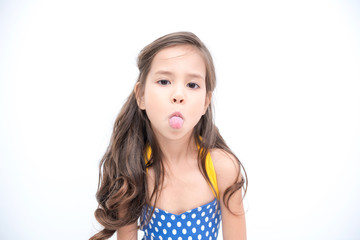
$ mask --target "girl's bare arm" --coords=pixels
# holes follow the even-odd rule
[[[137,234],[138,230],[137,226],[138,226],[136,222],[135,223],[122,227],[117,230],[117,240],[137,240]]]
[[[235,158],[229,154],[221,150],[213,150],[211,153],[217,177],[218,186],[220,195],[220,199],[222,220],[222,224],[223,240],[247,240],[246,231],[246,227],[245,214],[242,199],[242,193],[241,189],[236,191],[232,196],[229,201],[229,206],[232,212],[224,205],[223,198],[224,191],[233,184],[237,177],[240,179],[239,167],[237,163]]]

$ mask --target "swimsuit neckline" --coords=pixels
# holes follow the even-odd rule
[[[172,213],[155,207],[155,209],[154,212],[159,213],[159,212],[176,216],[180,216],[184,214],[186,215],[192,213],[194,211],[202,211],[200,210],[204,208],[208,208],[208,209],[213,205],[215,206],[217,203],[217,198],[213,198],[215,199],[213,200],[208,203],[206,203],[198,207],[196,207],[192,209],[185,211],[179,214]],[[148,205],[152,210],[154,207],[149,205]]]

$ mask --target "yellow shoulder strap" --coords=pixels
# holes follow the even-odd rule
[[[218,199],[219,197],[219,192],[218,188],[216,175],[212,160],[209,151],[206,157],[205,164],[206,171],[210,180],[210,181],[213,186],[215,190],[216,194],[214,192],[212,188],[212,190],[214,194]]]
[[[147,145],[146,149],[145,162],[146,166],[147,164],[151,157],[152,151],[151,147],[148,145]],[[146,167],[146,173],[148,173],[148,168]]]

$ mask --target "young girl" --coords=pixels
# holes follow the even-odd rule
[[[211,100],[216,81],[213,60],[208,50],[198,37],[188,32],[178,32],[163,36],[145,47],[138,56],[139,77],[132,92],[123,107],[115,122],[109,147],[100,163],[99,187],[96,195],[99,205],[95,212],[96,220],[104,226],[103,230],[93,236],[90,240],[107,239],[117,231],[117,240],[137,239],[137,232],[139,228],[144,232],[144,240],[152,239],[173,240],[217,239],[221,220],[224,240],[246,239],[245,219],[242,201],[242,188],[245,196],[247,185],[247,177],[239,160],[231,151],[221,136],[213,121]]]

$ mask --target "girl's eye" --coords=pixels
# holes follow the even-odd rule
[[[199,88],[199,85],[195,83],[191,82],[187,84],[188,87],[193,89],[198,88]]]
[[[161,85],[169,85],[170,83],[170,81],[168,80],[160,80],[157,82]]]

